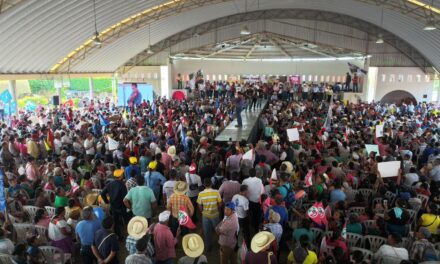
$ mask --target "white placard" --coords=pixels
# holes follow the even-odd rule
[[[243,155],[242,159],[254,161],[254,156],[252,152],[253,152],[253,149],[250,150]]]
[[[378,145],[368,144],[365,145],[365,146],[367,154],[368,155],[372,152],[376,152],[376,156],[377,156],[381,155],[379,154],[379,150]]]
[[[390,161],[388,162],[382,162],[378,163],[378,170],[380,173],[382,178],[393,177],[394,177],[398,176],[400,167],[401,167],[401,162],[399,161]]]
[[[376,138],[383,137],[383,130],[384,126],[382,125],[376,125]]]
[[[290,128],[292,129],[287,129],[287,132],[288,138],[290,142],[295,141],[299,141],[300,137],[299,139],[299,132],[297,128]]]
[[[109,150],[112,151],[117,149],[119,145],[119,142],[109,137],[108,138]]]

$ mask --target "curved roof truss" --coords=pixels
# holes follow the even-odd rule
[[[185,30],[169,37],[151,46],[151,50],[157,53],[164,51],[181,42],[192,38],[198,35],[202,35],[216,30],[220,27],[243,23],[247,21],[262,20],[269,20],[274,18],[281,19],[296,18],[294,19],[313,20],[332,23],[342,25],[348,25],[366,33],[374,38],[382,33],[384,41],[399,51],[406,56],[417,66],[426,72],[430,71],[431,62],[416,49],[404,40],[394,34],[383,29],[375,25],[351,16],[342,16],[336,13],[323,11],[294,9],[276,9],[274,10],[264,10],[232,15],[207,22]],[[124,66],[135,66],[152,56],[145,50],[129,60]]]

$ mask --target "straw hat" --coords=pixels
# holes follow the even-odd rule
[[[170,146],[168,149],[167,154],[173,158],[175,155],[176,157],[176,147],[174,146]]]
[[[182,245],[184,252],[188,257],[195,258],[201,256],[204,250],[204,246],[203,239],[197,234],[188,234],[183,237],[182,241]]]
[[[119,169],[115,170],[113,174],[115,178],[121,178],[124,174],[124,170],[122,169]]]
[[[130,157],[129,159],[129,163],[133,165],[137,164],[138,161],[136,157]]]
[[[173,190],[174,188],[174,193],[181,194],[185,195],[184,194],[188,191],[188,184],[186,182],[182,181],[177,181],[175,184]]]
[[[252,238],[251,244],[251,248],[254,253],[257,253],[261,251],[271,244],[275,239],[275,236],[271,233],[266,231],[262,231],[258,233]]]
[[[84,198],[84,202],[85,206],[90,206],[95,205],[98,199],[98,194],[96,193],[91,193],[85,196],[87,197]]]
[[[147,233],[148,229],[148,222],[146,218],[138,216],[134,216],[129,222],[127,226],[127,231],[130,236],[136,239],[140,239],[141,238]]]

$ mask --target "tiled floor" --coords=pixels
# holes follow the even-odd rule
[[[265,99],[262,103],[262,107],[256,108],[256,110],[250,112],[244,111],[241,112],[242,118],[243,127],[239,128],[236,128],[237,123],[236,119],[230,124],[217,136],[215,140],[219,142],[226,142],[232,139],[232,141],[248,140],[249,137],[254,127],[257,123],[259,117],[265,106],[267,102]]]

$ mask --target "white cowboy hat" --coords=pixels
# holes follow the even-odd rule
[[[127,229],[128,234],[132,237],[136,239],[140,239],[141,238],[147,233],[148,229],[148,222],[146,218],[138,216],[136,216],[132,218],[128,224]]]
[[[265,231],[263,231],[258,233],[252,238],[251,245],[251,250],[255,253],[257,253],[268,247],[275,239],[275,237],[272,233]]]
[[[182,181],[177,181],[175,184],[174,189],[173,187],[174,193],[180,194],[184,194],[183,195],[188,191],[188,184],[186,182]]]
[[[184,252],[188,257],[195,258],[201,256],[204,250],[204,243],[202,238],[197,234],[188,234],[183,237],[182,241],[182,245]]]

